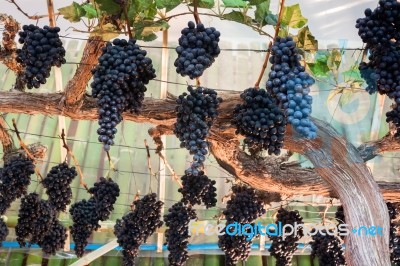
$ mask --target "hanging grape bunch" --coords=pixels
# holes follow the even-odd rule
[[[227,221],[225,225],[231,224],[236,222],[242,225],[246,224],[250,224],[256,219],[262,216],[265,212],[263,201],[258,196],[254,189],[246,186],[234,185],[232,188],[232,195],[230,200],[228,200],[226,208],[223,213]],[[245,239],[248,237],[244,235],[231,235],[225,234],[220,236],[219,235],[218,245],[225,254],[226,265],[235,265],[240,260],[244,261],[247,260],[251,250],[252,239]]]
[[[52,204],[57,211],[65,211],[67,205],[71,204],[72,192],[70,185],[73,180],[77,175],[75,167],[70,167],[65,162],[58,165],[54,166],[43,180],[42,183],[44,188],[46,188],[46,193],[49,197],[48,201]]]
[[[214,120],[218,115],[217,109],[222,100],[223,99],[217,97],[217,92],[211,89],[200,87],[195,88],[188,86],[188,93],[185,92],[178,97],[176,110],[177,114],[177,120],[174,126],[174,132],[181,143],[181,147],[185,147],[193,157],[193,162],[190,168],[185,171],[185,175],[190,175],[199,176],[199,171],[203,168],[208,146],[206,139],[207,136]]]
[[[270,236],[272,243],[269,249],[270,254],[276,258],[277,265],[284,266],[290,266],[292,261],[293,255],[297,249],[297,243],[303,235],[302,227],[297,230],[297,234],[286,235],[284,239],[282,235],[274,236]],[[280,226],[280,222],[282,227],[287,224],[289,224],[293,226],[301,224],[303,224],[303,220],[298,211],[289,211],[285,209],[280,208],[277,215],[276,222],[277,226]]]
[[[97,66],[92,70],[94,77],[91,85],[93,97],[98,99],[98,107],[99,123],[100,127],[97,131],[99,137],[99,141],[103,143],[105,151],[109,151],[110,146],[114,144],[114,138],[117,131],[116,127],[122,120],[122,112],[127,111],[134,113],[138,113],[141,107],[148,82],[156,77],[151,58],[146,57],[147,53],[145,50],[141,50],[134,39],[128,41],[121,39],[115,39],[112,43],[108,42],[101,55]]]
[[[312,110],[312,97],[309,95],[310,91],[310,86],[314,84],[315,80],[305,72],[305,68],[300,63],[301,58],[292,37],[277,37],[271,49],[271,56],[269,60],[272,65],[268,80],[266,84],[267,90],[271,95],[277,99],[279,106],[283,109],[288,122],[293,126],[294,130],[307,139],[313,139],[317,136],[316,132],[317,128],[309,117]]]
[[[22,26],[23,31],[19,32],[19,42],[24,45],[21,49],[17,49],[17,62],[21,63],[25,68],[23,75],[23,80],[27,85],[28,89],[39,88],[41,84],[45,84],[47,79],[50,75],[51,67],[55,66],[59,67],[66,62],[65,58],[65,50],[59,36],[60,28],[45,26],[42,28],[31,24]]]
[[[356,24],[356,28],[358,28],[358,33],[364,43],[369,53],[368,62],[361,62],[359,66],[360,71],[367,84],[366,90],[371,94],[377,91],[381,94],[384,94],[395,101],[392,106],[392,110],[386,113],[387,118],[386,122],[390,122],[394,124],[397,130],[395,136],[400,136],[400,74],[399,76],[400,66],[399,64],[400,58],[399,42],[400,38],[400,26],[399,22],[400,16],[400,3],[395,0],[380,0],[378,6],[372,11],[369,7],[364,11],[365,17],[357,19]]]
[[[48,231],[44,236],[42,240],[38,243],[44,253],[50,255],[55,255],[56,252],[64,247],[67,236],[66,229],[60,222],[59,220],[55,220]]]
[[[117,197],[119,196],[120,190],[118,184],[113,181],[112,179],[108,178],[100,177],[98,182],[95,183],[93,187],[89,189],[89,193],[93,194],[93,197],[95,201],[96,213],[99,220],[103,221],[107,220],[113,210],[113,205],[116,201]]]
[[[188,251],[187,251],[189,235],[189,224],[190,220],[197,219],[196,214],[194,210],[190,207],[185,206],[182,202],[177,202],[168,210],[168,214],[164,215],[164,219],[165,223],[168,228],[165,233],[166,239],[168,246],[169,253],[168,257],[169,265],[174,266],[179,266],[184,265],[188,258]]]
[[[343,206],[339,206],[337,209],[337,211],[335,213],[335,218],[337,221],[338,222],[337,227],[339,230],[339,226],[344,224],[346,223],[345,219],[344,210]],[[346,237],[342,235],[341,236],[340,234],[340,238],[343,239]]]
[[[209,68],[219,54],[220,50],[218,43],[219,42],[220,32],[213,27],[207,28],[201,23],[196,24],[189,20],[188,26],[181,31],[182,35],[179,39],[179,45],[176,49],[178,56],[174,63],[177,73],[181,74],[181,76],[188,76],[192,79],[202,76],[205,69]]]
[[[317,256],[320,265],[324,265],[339,266],[346,265],[345,258],[342,250],[341,243],[338,237],[335,235],[333,230],[328,231],[324,228],[321,233],[319,230],[316,234],[315,230],[311,232],[312,236],[312,240],[310,243],[312,251],[311,253],[311,257],[313,260]]]
[[[10,207],[12,202],[23,195],[27,193],[27,190],[30,183],[30,177],[34,172],[35,167],[31,159],[27,158],[22,155],[16,155],[11,158],[7,161],[3,167],[0,172],[0,214],[4,214],[6,210]]]
[[[235,106],[234,113],[233,123],[236,127],[236,134],[241,134],[245,136],[244,143],[248,145],[251,148],[259,148],[267,150],[270,155],[272,154],[279,155],[283,146],[284,136],[286,129],[286,119],[283,112],[278,106],[273,98],[264,89],[250,88],[244,91],[240,96],[244,103]]]
[[[135,209],[122,217],[123,218],[117,220],[114,229],[114,233],[117,238],[118,243],[123,249],[124,265],[134,265],[134,260],[138,254],[140,245],[146,242],[149,237],[154,234],[157,229],[161,227],[163,223],[161,220],[161,211],[163,206],[163,202],[157,200],[157,195],[154,193],[145,195],[142,199],[135,200],[133,203]]]
[[[178,189],[179,192],[182,193],[182,203],[194,205],[204,203],[207,209],[208,208],[216,206],[217,201],[216,194],[215,180],[211,180],[208,176],[205,175],[204,171],[199,171],[199,176],[187,175],[182,176],[182,183],[183,187]]]
[[[2,246],[2,242],[5,241],[6,238],[9,232],[7,225],[2,217],[1,219],[0,217],[0,247]]]

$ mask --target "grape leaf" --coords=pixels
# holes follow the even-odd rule
[[[256,6],[256,10],[254,16],[255,14],[255,20],[263,25],[265,25],[266,21],[265,19],[268,14],[269,12],[270,14],[270,1],[266,1]]]
[[[95,1],[98,5],[100,10],[110,15],[115,15],[119,13],[121,9],[121,6],[116,3],[112,0],[95,0]]]
[[[312,34],[309,29],[308,26],[304,27],[305,28],[300,29],[297,36],[294,36],[294,39],[298,48],[301,48],[307,50],[318,50],[318,42]]]
[[[246,7],[247,5],[247,3],[245,1],[241,0],[222,0],[225,7]]]
[[[250,0],[248,1],[250,5],[258,5],[264,2],[270,2],[270,0]]]
[[[156,0],[156,5],[158,9],[166,8],[167,13],[179,5],[182,2],[179,0]]]
[[[283,10],[283,14],[281,23],[292,28],[301,28],[307,23],[308,19],[302,16],[302,15],[299,3],[291,6],[285,6]]]
[[[311,63],[307,63],[307,65],[315,77],[326,77],[329,75],[327,74],[330,70],[327,64],[328,58],[328,53],[321,51],[320,51],[315,54],[315,62]]]
[[[276,25],[278,20],[278,16],[277,15],[272,13],[273,12],[268,12],[266,16],[265,17],[265,21],[267,25],[271,25],[274,26]]]
[[[110,23],[108,23],[104,25],[103,24],[101,28],[98,26],[92,31],[90,35],[93,36],[93,35],[100,36],[102,37],[104,41],[108,41],[119,36],[119,35],[117,32],[116,26]]]
[[[133,27],[136,29],[135,34],[135,38],[141,40],[148,41],[152,41],[156,39],[157,37],[158,36],[154,33],[156,32],[165,30],[169,28],[169,24],[165,21],[159,21],[155,22],[151,20],[144,20],[134,24]]]
[[[198,3],[198,7],[203,8],[210,8],[214,7],[215,3],[214,0],[199,0]]]
[[[342,71],[343,79],[347,82],[359,82],[364,83],[364,79],[361,76],[360,69],[359,71],[358,65],[353,65],[350,69],[343,72]]]
[[[58,10],[63,17],[71,22],[80,22],[81,17],[85,16],[86,11],[85,10],[82,6],[75,2],[74,1],[71,5],[64,7],[58,9]]]
[[[342,55],[338,49],[333,49],[328,58],[327,62],[327,66],[332,70],[338,70],[339,67],[341,63],[342,57]]]
[[[99,17],[99,16],[96,9],[90,4],[86,4],[81,7],[85,10],[85,17],[89,18],[90,19]]]
[[[245,15],[241,12],[235,11],[233,11],[227,14],[224,14],[223,16],[225,19],[233,21],[244,24],[247,24],[251,22],[251,17]]]

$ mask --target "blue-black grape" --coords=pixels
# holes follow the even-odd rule
[[[134,209],[130,212],[124,215],[121,219],[117,219],[114,229],[114,233],[117,238],[118,244],[123,248],[124,264],[125,266],[134,265],[134,260],[138,254],[140,245],[147,242],[148,237],[154,234],[157,229],[161,227],[163,223],[161,220],[161,211],[163,206],[163,202],[157,200],[157,196],[154,192],[146,195],[141,199],[135,200],[133,203]]]
[[[92,71],[94,75],[91,85],[93,97],[98,99],[98,107],[99,123],[100,127],[97,131],[99,136],[98,140],[104,144],[104,150],[107,152],[114,143],[114,138],[117,131],[116,127],[122,120],[122,112],[128,111],[135,113],[139,112],[143,102],[146,89],[145,85],[151,80],[156,77],[151,58],[146,57],[147,53],[145,50],[141,50],[134,39],[128,41],[121,39],[115,39],[112,43],[108,42],[101,55],[98,59],[99,63]]]
[[[312,231],[312,240],[310,243],[312,251],[311,252],[311,258],[313,259],[317,256],[320,265],[333,266],[339,266],[346,265],[345,259],[342,248],[341,242],[333,230],[328,231],[325,229],[317,232]]]
[[[182,35],[179,39],[179,45],[176,49],[178,56],[174,63],[177,72],[183,76],[188,76],[192,79],[202,76],[204,70],[211,66],[215,59],[220,53],[220,49],[218,45],[220,34],[214,27],[206,28],[203,24],[199,23],[196,27],[195,22],[189,21],[188,26],[181,31]]]
[[[47,79],[50,75],[51,67],[54,66],[61,67],[62,64],[66,63],[65,56],[65,50],[58,34],[61,28],[45,26],[42,28],[31,24],[22,26],[23,31],[19,32],[19,42],[24,45],[21,49],[17,49],[17,61],[25,67],[22,78],[27,85],[28,89],[39,88],[41,84],[45,84]]]
[[[303,136],[308,139],[314,139],[317,135],[317,128],[313,122],[309,118],[312,111],[312,97],[310,94],[310,86],[314,84],[315,80],[306,72],[304,66],[301,65],[299,52],[292,37],[277,37],[275,40],[271,49],[271,56],[269,60],[272,64],[268,80],[266,84],[267,91],[278,100],[280,107],[283,108],[285,115],[289,124],[293,126],[294,130]]]
[[[120,191],[118,184],[113,181],[112,179],[108,178],[100,177],[98,182],[95,183],[93,187],[89,189],[89,192],[93,194],[93,198],[94,198],[97,216],[99,220],[104,221],[108,219],[110,215],[113,210],[113,206],[116,200],[119,195]]]
[[[181,147],[185,147],[193,156],[193,162],[190,168],[185,171],[185,174],[197,176],[204,166],[205,157],[208,153],[208,145],[206,139],[207,136],[214,120],[218,115],[217,109],[222,100],[221,98],[217,97],[217,92],[211,89],[200,87],[195,88],[188,86],[188,93],[185,92],[178,97],[176,110],[177,114],[177,120],[174,126],[174,132],[181,142]]]
[[[270,155],[272,154],[279,155],[283,147],[284,137],[286,130],[286,119],[283,112],[276,103],[276,101],[265,89],[247,88],[240,96],[243,101],[243,103],[236,106],[234,113],[233,123],[236,127],[236,134],[241,134],[245,136],[244,143],[248,145],[251,148],[259,148],[267,150]]]
[[[53,223],[48,231],[44,236],[42,240],[38,243],[44,253],[48,255],[55,255],[57,251],[62,249],[64,247],[67,236],[66,229],[60,222],[60,221],[56,219]]]
[[[2,242],[5,241],[6,238],[9,232],[7,225],[3,219],[1,217],[0,219],[0,247],[2,246]]]

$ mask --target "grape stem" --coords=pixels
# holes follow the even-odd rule
[[[109,153],[109,151],[106,152],[109,164],[110,171],[111,170],[116,171],[116,169],[111,159],[111,157]]]
[[[19,141],[20,145],[24,150],[29,158],[34,162],[32,163],[36,164],[36,162],[35,158],[30,152],[26,145],[23,141],[21,137],[20,138],[20,133],[17,127],[15,119],[13,117],[12,121],[14,129],[15,132]],[[37,176],[38,176],[41,181],[43,181],[43,178],[40,173],[39,169],[35,166],[35,172]]]
[[[275,27],[275,32],[274,37],[269,43],[268,49],[266,55],[260,74],[254,86],[255,88],[259,88],[260,83],[262,78],[263,77],[268,64],[269,59],[274,39],[275,40],[279,33],[281,21],[283,16],[283,12],[285,0],[280,0],[280,6],[279,15],[277,23]]]
[[[128,14],[126,6],[126,3],[123,8],[123,10],[127,26],[128,31],[128,35],[131,40],[133,37],[129,21]]]
[[[144,138],[144,142],[147,154],[147,160],[148,168],[150,173],[150,177],[151,177],[155,176],[154,175],[153,170],[152,172],[151,159],[150,152],[147,140],[145,139]],[[150,178],[150,182],[151,182],[151,178]]]
[[[193,3],[194,8],[193,13],[194,18],[196,23],[196,25],[200,23],[201,23],[201,22],[198,11],[198,0],[194,0]]]
[[[89,193],[89,190],[86,183],[85,183],[83,179],[84,179],[83,174],[78,161],[67,144],[65,138],[65,133],[64,129],[62,129],[61,138],[63,142],[63,148],[65,148],[66,149],[68,154],[70,155],[74,162],[74,166],[75,165],[80,176],[80,185],[82,185]]]

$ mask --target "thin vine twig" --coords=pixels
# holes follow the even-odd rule
[[[281,21],[282,19],[284,6],[285,0],[280,0],[280,7],[278,20],[276,25],[275,32],[273,39],[270,41],[267,53],[259,76],[254,86],[254,87],[259,88],[260,83],[268,64],[269,59],[274,39],[275,40],[279,33]]]
[[[145,139],[144,138],[144,142],[147,154],[147,163],[150,174],[150,192],[151,190],[151,179],[154,175],[151,164],[151,158],[150,151],[147,140]]]
[[[70,155],[74,162],[74,166],[75,165],[80,176],[80,185],[82,185],[88,192],[89,190],[86,183],[84,181],[83,173],[81,169],[78,161],[67,144],[65,138],[65,133],[64,129],[62,129],[61,138],[63,142],[63,149],[64,147],[67,151],[68,155]]]
[[[21,8],[15,1],[16,0],[5,0],[8,2],[14,4],[19,11],[28,18],[33,20],[37,20],[43,18],[45,18],[49,16],[48,14],[40,15],[34,15],[32,16],[28,14],[24,11]],[[56,13],[53,15],[58,15],[61,13]]]
[[[116,169],[115,166],[111,159],[111,157],[109,153],[109,151],[107,151],[106,154],[107,154],[107,158],[109,163],[109,167],[111,171],[112,169],[115,173]]]
[[[31,154],[28,148],[21,138],[20,133],[18,129],[16,123],[16,121],[13,117],[12,121],[14,129],[15,132],[19,141],[20,145],[24,150],[29,158],[34,162],[32,163],[36,163],[35,157]],[[35,166],[35,172],[37,176],[38,176],[41,181],[43,181],[43,178],[40,173],[39,169]]]

